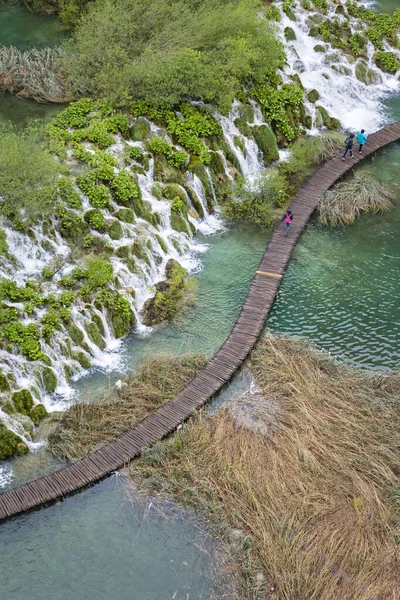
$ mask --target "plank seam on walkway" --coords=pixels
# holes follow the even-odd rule
[[[330,187],[362,160],[383,147],[400,139],[400,120],[369,136],[368,143],[361,156],[356,154],[354,159],[349,158],[344,163],[339,155],[330,160],[311,176],[294,197],[289,207],[295,215],[289,237],[284,235],[284,224],[278,224],[273,233],[230,334],[215,354],[196,377],[186,385],[176,398],[165,404],[138,424],[134,428],[102,446],[89,455],[72,463],[53,473],[4,492],[0,494],[0,521],[68,495],[97,481],[113,472],[139,456],[143,448],[166,436],[192,415],[194,410],[206,404],[232,377],[245,360],[259,338],[294,247],[319,200]]]

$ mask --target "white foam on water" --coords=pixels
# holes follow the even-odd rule
[[[0,465],[0,488],[2,488],[9,485],[12,481],[13,477],[12,469],[10,465],[6,463]]]
[[[297,5],[296,10],[297,21],[293,22],[282,11],[282,19],[279,27],[282,40],[284,40],[284,28],[289,27],[295,31],[296,39],[286,45],[288,67],[285,70],[286,75],[298,74],[306,91],[313,89],[319,90],[320,98],[316,104],[325,107],[331,116],[339,119],[345,129],[357,131],[364,127],[368,133],[378,130],[386,121],[385,109],[382,101],[390,94],[400,89],[400,83],[395,76],[383,73],[377,69],[373,62],[373,56],[374,50],[372,44],[368,42],[368,66],[380,74],[381,82],[376,84],[367,85],[357,79],[355,75],[355,64],[348,61],[344,53],[317,39],[308,35],[308,26],[305,21],[310,14]],[[322,43],[328,47],[328,51],[324,53],[314,51],[314,47]],[[339,69],[347,69],[351,74],[341,73],[332,69],[331,64]],[[309,102],[307,107],[311,113],[315,113],[315,107]],[[328,60],[331,54],[333,63]],[[332,11],[337,7],[333,5]]]

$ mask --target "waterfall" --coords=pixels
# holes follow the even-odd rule
[[[195,174],[188,172],[186,174],[186,178],[190,187],[194,190],[202,206],[204,213],[204,218],[197,221],[191,217],[189,217],[198,230],[204,235],[208,235],[224,229],[225,228],[221,219],[220,219],[218,210],[216,210],[214,214],[209,214],[207,207],[207,203],[206,194],[202,183],[199,177]],[[212,198],[215,199],[215,191]],[[211,179],[210,175],[207,176]]]
[[[391,93],[400,89],[400,83],[393,75],[384,73],[377,68],[373,61],[374,47],[370,41],[367,47],[367,59],[368,67],[376,73],[380,81],[374,84],[367,85],[357,79],[355,72],[359,60],[350,62],[343,52],[316,38],[308,35],[309,27],[306,22],[311,12],[302,9],[299,2],[296,7],[297,22],[291,21],[283,11],[279,27],[281,38],[286,46],[288,68],[284,69],[287,76],[298,74],[306,92],[315,89],[319,92],[320,98],[317,103],[327,109],[330,115],[339,119],[345,129],[358,130],[364,128],[370,133],[380,128],[386,119],[382,100]],[[293,30],[297,38],[289,43],[285,43],[284,30],[287,26]],[[340,15],[334,14],[337,4],[330,4],[328,16],[342,19]],[[314,118],[315,125],[315,105],[307,101],[307,108]],[[327,48],[327,52],[317,52],[313,49],[321,44]],[[354,25],[354,19],[350,19],[350,23]]]

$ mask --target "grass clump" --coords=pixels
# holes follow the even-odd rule
[[[368,172],[362,171],[354,174],[351,180],[339,183],[331,190],[329,190],[319,202],[318,207],[318,218],[321,223],[329,226],[348,225],[353,223],[362,213],[379,212],[387,210],[392,206],[391,201],[395,194],[387,187],[381,184]]]
[[[400,514],[394,491],[398,488],[400,414],[394,410],[400,390],[400,375],[370,374],[348,368],[300,341],[266,337],[251,357],[251,367],[262,399],[280,404],[278,426],[263,436],[237,424],[225,409],[212,416],[202,414],[169,440],[157,443],[157,452],[148,451],[131,469],[131,475],[144,492],[168,494],[185,505],[204,512],[209,526],[225,543],[229,552],[232,529],[244,531],[253,559],[253,566],[245,570],[243,556],[231,555],[231,567],[239,576],[241,584],[235,598],[269,598],[267,590],[258,591],[254,584],[254,570],[258,558],[264,568],[264,577],[272,598],[287,600],[320,599],[363,600],[377,598],[394,598],[399,585],[398,552],[395,535]]]
[[[177,357],[171,357],[160,355],[145,359],[138,373],[127,378],[121,388],[112,390],[107,396],[97,403],[83,403],[72,406],[61,418],[54,433],[49,438],[49,448],[57,457],[72,459],[84,456],[92,451],[100,445],[115,438],[131,428],[161,405],[175,397],[188,381],[193,378],[205,363],[205,357],[198,355],[185,355]]]

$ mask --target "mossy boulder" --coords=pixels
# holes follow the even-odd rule
[[[284,33],[286,41],[293,41],[297,39],[294,31],[291,27],[287,27],[284,29]]]
[[[296,16],[294,12],[290,6],[286,5],[284,5],[283,9],[285,13],[290,20],[294,22],[296,22]]]
[[[58,383],[56,375],[53,370],[53,369],[49,367],[45,367],[42,371],[42,379],[44,388],[47,393],[52,393],[56,390],[57,384]]]
[[[30,391],[26,389],[22,389],[13,393],[12,397],[12,401],[16,411],[20,413],[28,416],[34,404],[32,395]]]
[[[154,297],[147,300],[143,308],[143,322],[147,325],[152,325],[171,320],[175,317],[182,305],[182,301],[185,294],[189,287],[189,281],[185,270],[176,260],[170,259],[166,266],[166,280],[156,284],[156,293]]]
[[[321,44],[318,44],[313,48],[315,52],[320,53],[326,53],[326,51],[327,51],[325,46]]]
[[[181,213],[180,213],[173,211],[171,214],[171,226],[174,230],[178,232],[188,234],[189,236],[193,233],[188,223]]]
[[[304,87],[300,77],[297,73],[290,77],[293,82],[294,82],[296,86],[303,90],[304,90]]]
[[[1,408],[5,413],[10,415],[16,413],[16,410],[11,400],[10,399],[7,399],[1,404]]]
[[[12,458],[23,455],[29,452],[29,448],[27,446],[18,435],[11,431],[7,429],[5,425],[0,422],[0,460],[4,460]]]
[[[199,198],[198,197],[195,191],[188,185],[186,185],[185,188],[187,193],[194,208],[197,212],[200,217],[204,219],[204,210]],[[212,199],[211,202],[211,206],[209,200],[209,196],[206,191],[207,200],[210,211],[211,213],[212,207]]]
[[[131,248],[131,252],[137,259],[145,261],[148,265],[150,265],[150,261],[144,240],[140,239],[138,239],[132,244]]]
[[[10,389],[9,383],[6,376],[4,374],[0,369],[0,393],[9,391]]]
[[[89,338],[92,342],[102,350],[104,350],[106,346],[105,342],[97,325],[92,321],[85,324],[85,328]]]
[[[239,148],[242,153],[245,158],[247,153],[245,143],[242,137],[236,136],[234,138],[234,143],[237,148]]]
[[[266,125],[262,125],[254,128],[254,138],[263,156],[264,162],[267,165],[279,159],[279,154],[276,136],[270,127]]]
[[[83,352],[73,353],[73,359],[77,361],[84,369],[88,369],[92,366],[90,360],[87,355]]]
[[[325,108],[321,106],[317,106],[316,108],[317,112],[318,113],[323,124],[324,125],[329,129],[339,129],[341,124],[339,120],[329,116],[329,115]],[[318,120],[317,123],[318,125]]]
[[[251,126],[242,118],[235,118],[234,123],[237,128],[240,132],[241,134],[247,137],[252,137],[253,133],[253,130]]]
[[[211,159],[210,163],[210,167],[216,175],[225,175],[225,167],[223,159],[220,153],[218,152],[210,152]]]
[[[253,107],[249,104],[245,103],[246,104],[241,103],[239,107],[239,114],[241,119],[248,123],[253,123],[254,121],[254,111]]]
[[[225,142],[221,142],[221,148],[228,162],[239,172],[241,172],[241,170],[240,163],[236,154],[232,149],[227,142],[223,141]]]
[[[133,211],[129,208],[121,208],[113,214],[118,220],[124,222],[132,224],[135,220],[135,216]],[[122,226],[121,229],[122,231]]]
[[[144,141],[148,139],[150,135],[151,130],[150,123],[146,119],[142,117],[138,117],[131,127],[130,130],[130,136],[133,141]]]
[[[186,205],[187,203],[187,199],[185,189],[180,185],[172,183],[164,185],[162,193],[164,197],[172,201],[175,197],[179,197]]]
[[[381,78],[378,72],[373,70],[369,68],[368,64],[364,61],[359,61],[355,67],[355,74],[357,79],[363,83],[367,85],[376,84],[380,82]]]
[[[123,230],[121,224],[118,219],[116,219],[107,224],[107,232],[109,236],[110,236],[112,240],[118,240],[122,238],[123,234]],[[124,209],[127,210],[131,210],[129,209]],[[133,211],[131,211],[132,213],[133,215]]]
[[[157,234],[156,237],[157,240],[161,248],[165,254],[168,254],[168,249],[167,245],[165,241],[161,236]]]
[[[157,155],[154,160],[154,176],[157,181],[182,184],[185,182],[184,176],[179,169],[168,164],[165,156],[161,156]]]
[[[69,335],[75,345],[81,345],[84,340],[84,335],[82,331],[74,324],[76,323],[70,323],[66,328]]]
[[[36,404],[32,409],[30,413],[30,417],[32,421],[33,421],[35,425],[39,425],[40,421],[44,419],[44,418],[48,416],[48,413],[46,409],[43,404]]]
[[[314,103],[319,100],[320,96],[319,92],[315,89],[313,89],[307,94],[308,100],[312,103]]]
[[[128,246],[120,246],[115,252],[116,256],[117,256],[120,258],[128,258],[130,254],[130,247]]]
[[[159,200],[163,199],[162,198],[162,186],[160,182],[155,182],[152,187],[151,192],[154,197]]]

